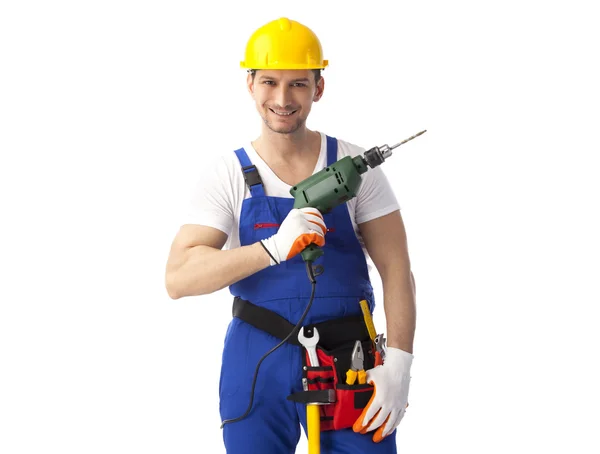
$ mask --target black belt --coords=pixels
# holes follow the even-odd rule
[[[288,339],[289,343],[300,346],[297,335],[300,328],[294,329],[295,325],[276,313],[235,296],[233,304],[232,315],[259,329],[268,333],[281,340],[285,339],[293,329],[294,333]],[[346,343],[353,343],[357,340],[365,341],[371,339],[362,315],[339,318],[305,326],[305,331],[316,327],[319,334],[319,344],[326,350],[332,350]]]

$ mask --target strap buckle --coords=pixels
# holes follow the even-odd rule
[[[262,184],[262,180],[254,164],[249,166],[243,166],[242,168],[246,184],[250,187]]]

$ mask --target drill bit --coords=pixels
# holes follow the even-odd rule
[[[392,150],[405,143],[413,139],[427,131],[424,130],[392,146],[384,145],[380,147],[376,147],[379,152],[381,161],[386,159],[392,155]],[[379,165],[381,162],[380,162],[374,165]],[[373,167],[373,165],[370,166]]]
[[[413,139],[417,137],[426,132],[426,130],[424,130],[406,139],[401,142],[394,145],[388,148],[391,150]]]

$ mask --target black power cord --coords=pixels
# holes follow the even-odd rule
[[[280,347],[291,338],[294,333],[297,332],[306,317],[313,302],[316,285],[315,274],[312,266],[312,262],[308,261],[306,263],[306,268],[308,277],[311,282],[312,288],[310,299],[305,310],[300,319],[290,333],[278,344],[262,356],[258,362],[255,371],[252,383],[250,399],[248,406],[244,414],[236,418],[224,420],[221,426],[221,430],[226,424],[239,421],[245,418],[251,410],[253,403],[256,383],[259,369],[261,364],[266,358],[269,355]],[[317,276],[323,273],[323,266],[317,266]]]

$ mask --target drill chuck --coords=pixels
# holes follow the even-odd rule
[[[397,147],[423,134],[427,130],[424,130],[392,146],[384,145],[378,147],[374,147],[364,153],[364,161],[369,167],[373,168],[381,164],[388,158],[392,155],[392,150]]]
[[[386,145],[380,147],[374,147],[370,149],[364,153],[364,159],[366,163],[370,168],[374,168],[383,163],[387,157],[391,156],[391,149]]]

